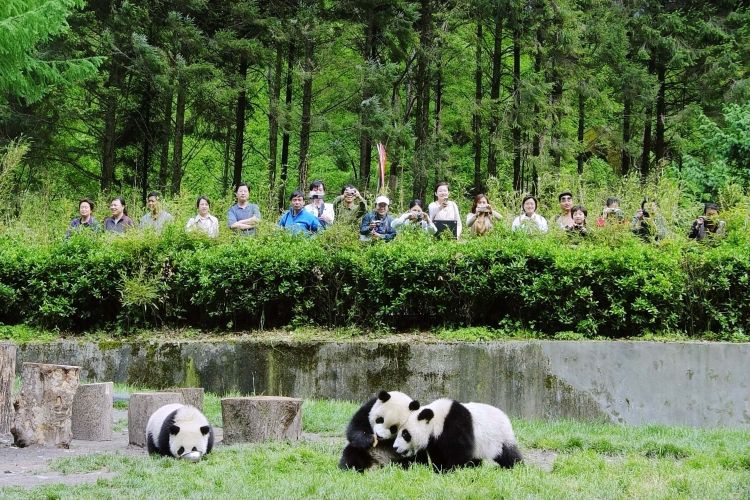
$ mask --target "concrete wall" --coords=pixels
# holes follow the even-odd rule
[[[139,344],[100,344],[63,341],[50,344],[29,344],[18,346],[17,369],[26,361],[81,365],[83,377],[91,381],[112,381],[157,388],[179,385],[200,386],[217,393],[236,391],[249,394],[364,400],[379,389],[402,390],[425,403],[442,396],[495,404],[513,416],[525,418],[569,418],[639,424],[654,423],[705,427],[726,426],[750,428],[749,344],[705,343],[593,342],[557,342],[553,341],[431,344],[358,342],[269,343],[248,341],[143,343]]]

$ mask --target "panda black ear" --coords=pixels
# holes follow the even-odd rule
[[[414,400],[409,403],[409,407],[408,407],[410,411],[415,411],[420,408],[420,403],[416,400]]]
[[[179,433],[180,429],[181,428],[175,425],[172,425],[170,428],[170,434],[172,435],[176,435]]]
[[[208,425],[206,425],[199,428],[202,435],[206,435],[209,433],[210,429]]]
[[[425,420],[428,422],[434,417],[434,413],[432,409],[428,408],[425,408],[420,412],[418,416],[418,420]]]
[[[391,397],[391,396],[388,392],[384,391],[380,391],[378,395],[378,399],[383,402],[387,402]]]

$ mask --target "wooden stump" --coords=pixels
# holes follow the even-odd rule
[[[0,446],[7,446],[13,444],[13,438],[11,431],[14,414],[12,396],[12,391],[15,374],[16,346],[8,343],[0,343]]]
[[[288,397],[261,396],[257,397],[224,398],[221,400],[223,421],[223,443],[230,444],[248,442],[261,442],[277,440],[297,441],[301,435],[302,413],[302,400]]]
[[[84,384],[79,385],[73,402],[72,421],[72,431],[74,439],[90,441],[112,441],[112,424],[113,392],[114,388],[112,382]]]
[[[72,439],[71,421],[73,400],[79,385],[80,367],[73,366],[33,363],[24,363],[22,369],[22,387],[20,395],[14,404],[16,410],[12,432],[17,446],[22,447],[37,445],[52,447],[68,448]]]
[[[184,404],[184,400],[182,394],[174,392],[162,392],[160,393],[134,393],[130,395],[128,411],[128,420],[129,444],[144,447],[146,444],[146,426],[151,415],[160,407],[169,404],[177,403]]]
[[[203,408],[204,398],[205,392],[203,388],[171,388],[164,392],[176,392],[182,394],[184,400],[184,404],[193,406],[202,412]]]

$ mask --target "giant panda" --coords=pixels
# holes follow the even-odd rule
[[[493,460],[503,467],[509,468],[522,461],[522,457],[517,445],[510,421],[506,414],[496,407],[479,403],[462,403],[449,399],[439,399],[413,412],[401,428],[394,443],[395,450],[402,456],[413,457],[421,453],[430,461],[436,471],[448,471],[458,467],[471,467],[480,465],[484,459]]]
[[[150,416],[146,428],[146,438],[148,453],[197,461],[212,450],[214,439],[213,429],[204,415],[196,407],[180,404],[168,404],[159,408]]]
[[[411,462],[410,458],[402,457],[395,452],[393,445],[399,427],[405,423],[411,412],[419,408],[419,402],[412,399],[404,393],[396,391],[380,391],[377,396],[364,403],[353,416],[348,426],[346,433],[348,444],[344,449],[339,464],[340,469],[353,469],[359,472],[372,468],[395,462],[405,465]]]

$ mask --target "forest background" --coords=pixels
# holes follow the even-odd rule
[[[149,191],[230,198],[233,184],[250,182],[252,199],[271,211],[283,208],[290,191],[322,177],[332,193],[349,181],[371,196],[377,189],[377,143],[384,143],[388,155],[385,190],[403,204],[412,197],[430,200],[435,182],[450,179],[459,199],[494,185],[497,192],[529,192],[553,198],[562,178],[570,188],[598,187],[615,195],[624,189],[621,179],[634,176],[645,183],[668,177],[679,188],[682,204],[716,200],[728,183],[745,190],[750,179],[750,9],[740,1],[703,2],[570,0],[548,1],[331,0],[327,1],[8,0],[0,8],[0,143],[5,149],[0,187],[5,216],[19,215],[24,193],[44,193],[45,200],[119,194],[142,202]]]

